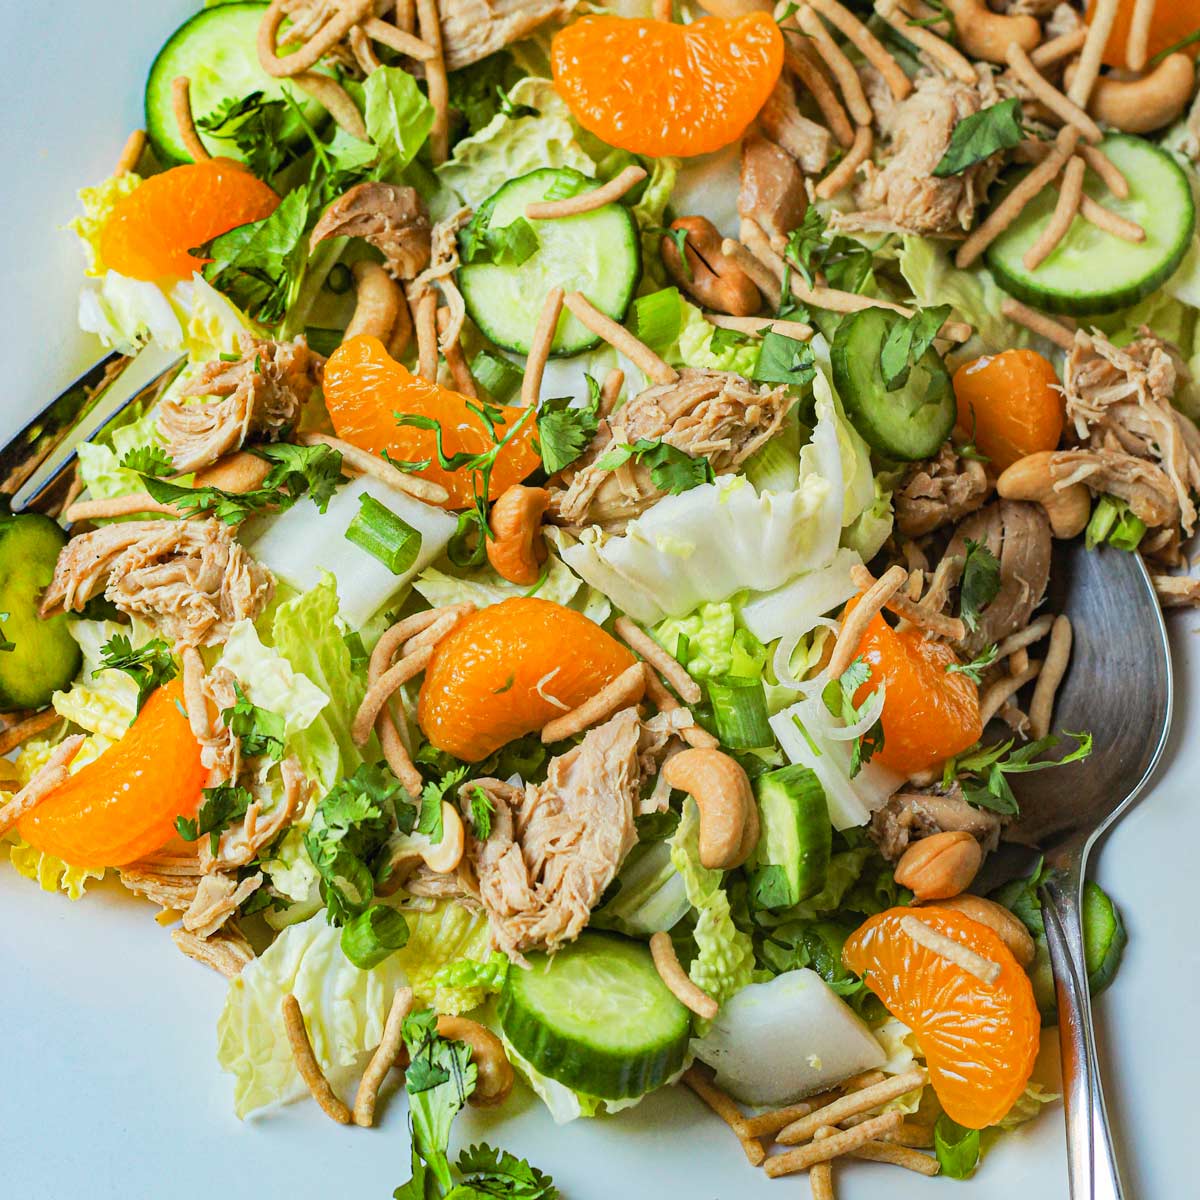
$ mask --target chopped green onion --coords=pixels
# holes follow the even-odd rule
[[[1150,58],[1147,64],[1147,70],[1154,68],[1166,58],[1173,54],[1178,52],[1195,43],[1200,41],[1200,29],[1197,29],[1172,45],[1165,48]]]
[[[328,273],[325,284],[329,291],[338,295],[348,293],[353,285],[353,275],[349,268],[343,263],[335,263]]]
[[[1107,540],[1122,510],[1121,504],[1112,497],[1103,495],[1095,507],[1087,527],[1085,537],[1086,548],[1091,550]]]
[[[370,907],[343,927],[340,940],[342,952],[354,965],[363,970],[370,970],[388,958],[391,954],[405,946],[409,937],[409,928],[403,915],[393,908],[378,904]]]
[[[969,1179],[974,1172],[980,1159],[980,1131],[959,1125],[942,1112],[935,1125],[935,1153],[944,1175],[956,1179]]]
[[[386,566],[393,574],[401,575],[412,567],[420,552],[422,540],[419,532],[368,493],[360,496],[360,510],[345,531],[345,538],[370,554]]]
[[[765,692],[760,679],[726,677],[722,679],[709,679],[706,684],[716,734],[723,744],[734,749],[754,749],[772,745],[773,737],[767,718]]]
[[[638,298],[633,304],[629,326],[634,335],[657,353],[662,353],[675,342],[679,335],[682,322],[682,305],[678,288],[670,287]]]
[[[507,403],[520,389],[522,381],[522,372],[512,362],[483,349],[475,356],[469,368],[477,384],[481,387],[499,404]]]
[[[1147,530],[1145,523],[1131,512],[1125,510],[1108,538],[1109,544],[1120,550],[1130,552],[1135,551],[1138,547]]]

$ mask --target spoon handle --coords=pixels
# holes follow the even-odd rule
[[[1087,979],[1081,919],[1083,878],[1082,861],[1076,860],[1061,875],[1053,876],[1042,889],[1045,928],[1055,980],[1062,1065],[1070,1184],[1072,1200],[1123,1200],[1123,1191],[1112,1145],[1096,1053]]]

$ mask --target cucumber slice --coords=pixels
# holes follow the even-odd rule
[[[951,379],[939,355],[931,346],[913,366],[906,383],[895,391],[887,391],[880,365],[880,356],[886,339],[900,316],[882,308],[869,308],[846,318],[839,325],[830,350],[834,381],[849,420],[874,451],[887,458],[903,461],[917,461],[933,456],[949,436],[956,420],[956,405]]]
[[[832,829],[823,788],[814,772],[805,766],[791,765],[763,774],[756,782],[761,829],[752,876],[755,899],[761,908],[775,909],[790,907],[820,892],[825,885],[832,844]]]
[[[605,1099],[622,1099],[639,1096],[666,1082],[684,1063],[691,1025],[690,1014],[661,981],[646,945],[617,935],[588,931],[553,955],[529,953],[530,970],[510,970],[498,1004],[498,1017],[507,1040],[540,1072],[573,1089]]]
[[[66,534],[53,520],[38,514],[29,513],[0,518],[0,628],[6,641],[14,644],[12,650],[0,651],[0,711],[46,707],[55,691],[67,686],[79,671],[81,660],[80,648],[70,634],[65,613],[44,620],[37,614],[41,594],[50,581]]]
[[[1160,287],[1176,270],[1191,244],[1196,220],[1193,196],[1186,175],[1170,155],[1143,138],[1111,134],[1099,147],[1127,177],[1131,193],[1124,199],[1116,198],[1090,171],[1085,179],[1085,193],[1146,230],[1144,242],[1131,243],[1104,231],[1077,216],[1057,248],[1031,273],[1021,259],[1048,223],[1059,193],[1049,186],[1030,202],[1016,221],[990,245],[985,259],[1000,285],[1016,298],[1046,311],[1074,315],[1094,315],[1112,312],[1136,303]]]
[[[171,34],[152,64],[145,91],[145,114],[147,134],[160,161],[169,166],[193,161],[181,140],[173,111],[171,92],[173,79],[181,75],[189,77],[192,111],[197,118],[207,115],[228,98],[242,99],[254,92],[262,92],[266,100],[282,99],[284,81],[268,75],[259,64],[256,49],[257,31],[268,4],[255,2],[235,2],[202,9]],[[292,85],[289,91],[310,123],[318,127],[327,117],[324,107]],[[226,156],[242,161],[243,157],[231,140],[201,133],[201,139],[214,156]],[[283,141],[289,145],[301,142],[306,136],[300,121],[292,113],[284,126]]]
[[[623,320],[636,290],[641,270],[640,241],[636,222],[629,210],[616,202],[577,216],[530,222],[538,239],[538,249],[518,266],[483,262],[465,263],[458,271],[458,284],[471,317],[489,339],[502,348],[521,354],[529,353],[532,336],[547,293],[556,285],[566,292],[581,291],[595,307],[616,321]],[[486,229],[503,229],[524,216],[526,204],[542,201],[554,184],[579,184],[578,173],[545,167],[508,182],[483,204],[464,233],[464,241]],[[570,356],[595,347],[601,340],[564,309],[552,347],[554,356]]]

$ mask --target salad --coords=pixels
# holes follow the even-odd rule
[[[399,1200],[560,1194],[540,1169],[487,1144],[453,1152],[453,1118],[466,1104],[502,1107],[521,1080],[559,1122],[617,1114],[659,1088],[686,1086],[730,1127],[750,1165],[772,1177],[807,1172],[814,1197],[829,1197],[851,1158],[967,1179],[997,1138],[1058,1098],[1036,1060],[1056,1005],[1038,894],[1046,869],[987,892],[979,870],[1019,813],[1019,775],[1086,758],[1094,733],[1055,727],[1055,696],[1071,664],[1072,623],[1046,601],[1055,538],[1144,556],[1164,606],[1200,602],[1182,549],[1198,523],[1200,103],[1195,102],[1200,3],[876,0],[653,2],[637,0],[212,0],[172,34],[148,70],[144,117],[110,177],[82,190],[80,325],[121,356],[155,364],[158,381],[80,448],[70,492],[50,511],[0,515],[0,850],[18,873],[77,901],[106,874],[151,904],[179,951],[229,979],[216,1045],[240,1117],[308,1096],[336,1122],[369,1127],[395,1088],[407,1093],[412,1163]],[[1089,883],[1085,935],[1092,993],[1113,979],[1126,937],[1117,906]]]

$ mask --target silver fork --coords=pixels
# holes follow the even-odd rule
[[[181,355],[152,344],[128,359],[114,351],[96,363],[70,384],[0,450],[0,494],[8,496],[13,510],[56,511],[66,497],[74,473],[78,446],[101,433],[133,403],[151,397],[174,373],[184,360]]]

